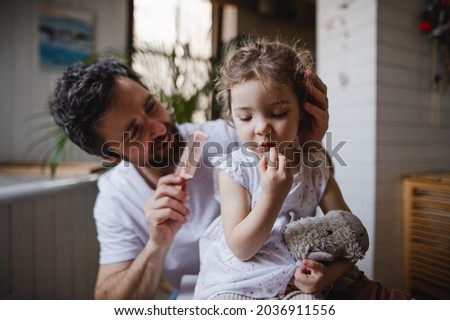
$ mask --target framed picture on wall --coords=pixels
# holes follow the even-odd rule
[[[39,45],[40,65],[44,68],[54,68],[65,67],[75,62],[82,61],[94,53],[94,14],[89,12],[53,7],[44,5],[40,7],[39,28]]]

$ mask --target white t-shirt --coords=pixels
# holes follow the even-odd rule
[[[140,175],[134,166],[128,162],[122,161],[119,165],[101,176],[98,183],[99,192],[94,209],[94,214],[100,246],[100,264],[110,264],[134,259],[143,249],[149,238],[143,209],[145,202],[154,192]],[[213,176],[213,168],[208,158],[217,153],[228,153],[227,146],[236,145],[237,138],[234,129],[221,119],[197,124],[183,124],[178,126],[181,136],[185,138],[195,129],[199,129],[206,133],[209,137],[204,149],[203,162],[193,178],[187,182],[187,186],[190,198],[186,205],[191,213],[187,223],[183,225],[176,235],[166,258],[163,271],[164,276],[173,286],[178,287],[182,275],[197,273],[199,269],[199,256],[198,241],[200,236],[209,225],[219,214],[219,203],[214,199]]]
[[[326,188],[329,177],[329,171],[325,164],[324,154],[309,154],[311,163],[317,161],[316,165],[306,164],[307,158],[303,161],[299,172],[295,174],[291,189],[284,202],[268,238],[258,253],[248,261],[242,261],[234,256],[227,244],[223,228],[221,217],[216,218],[200,239],[201,267],[193,299],[209,299],[220,293],[234,293],[243,295],[253,298],[269,298],[284,295],[287,286],[299,264],[293,259],[284,243],[282,235],[286,225],[293,219],[304,217],[313,216]],[[217,170],[223,170],[234,180],[248,190],[251,198],[251,207],[254,207],[261,192],[259,171],[257,167],[258,159],[250,155],[250,151],[245,153],[241,150],[235,150],[232,154],[217,161]]]

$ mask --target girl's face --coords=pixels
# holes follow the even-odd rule
[[[265,87],[260,80],[255,79],[236,85],[230,90],[232,118],[235,124],[238,136],[242,144],[244,144],[260,154],[269,151],[270,147],[276,147],[280,153],[286,154],[288,149],[292,150],[294,140],[296,139],[300,117],[300,107],[292,86],[285,86],[281,87],[269,84]]]

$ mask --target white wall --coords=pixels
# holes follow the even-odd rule
[[[368,275],[391,287],[402,288],[403,280],[402,178],[408,174],[450,169],[450,91],[441,92],[440,123],[430,122],[430,69],[431,59],[430,42],[417,28],[423,6],[422,0],[354,0],[345,10],[340,5],[346,2],[327,0],[317,0],[317,62],[319,74],[327,84],[330,103],[330,130],[333,134],[333,146],[341,140],[348,141],[339,153],[348,165],[344,167],[335,162],[337,179],[351,209],[361,217],[368,229],[371,241],[371,247],[365,260],[359,264]]]
[[[368,230],[370,238],[373,242],[375,231],[375,205],[376,115],[376,0],[355,1],[352,6],[347,9],[340,9],[341,1],[319,0],[317,4],[317,59],[318,73],[327,85],[330,104],[330,117],[329,130],[332,134],[332,146],[334,147],[341,141],[347,142],[338,152],[347,165],[342,165],[334,159],[335,174],[344,196],[349,206],[362,220]],[[358,264],[369,275],[373,275],[374,255],[374,246],[371,245],[365,259]],[[330,143],[329,138],[324,141]]]
[[[66,8],[93,12],[96,19],[95,42],[95,51],[103,51],[109,49],[125,50],[127,38],[127,0],[58,0],[48,1],[28,0],[0,1],[0,39],[2,47],[0,51],[0,134],[1,138],[0,151],[0,162],[29,162],[36,159],[30,156],[31,139],[36,137],[36,132],[32,132],[26,127],[30,125],[29,116],[40,111],[47,110],[47,100],[53,84],[57,77],[62,73],[62,69],[58,70],[43,70],[39,64],[39,37],[38,33],[39,13],[39,4],[46,4]],[[66,155],[68,160],[90,160],[95,159],[84,155],[86,154],[74,146]],[[33,152],[31,156],[38,154]]]

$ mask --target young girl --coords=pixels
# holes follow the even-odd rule
[[[288,299],[304,298],[298,288],[305,292],[315,292],[330,285],[352,266],[351,261],[339,260],[326,266],[318,262],[306,259],[299,267],[291,257],[282,240],[282,233],[289,220],[314,215],[317,205],[325,212],[334,209],[349,210],[343,199],[338,187],[325,164],[325,155],[321,152],[302,154],[297,138],[302,129],[311,125],[303,106],[307,98],[304,88],[308,78],[306,70],[313,66],[310,53],[300,48],[276,41],[261,40],[253,41],[249,40],[244,46],[236,50],[223,66],[218,84],[219,96],[231,115],[242,146],[218,162],[218,188],[220,192],[221,216],[214,221],[200,241],[201,267],[194,295],[194,299],[260,299],[265,298]],[[289,285],[296,271],[295,286]]]

